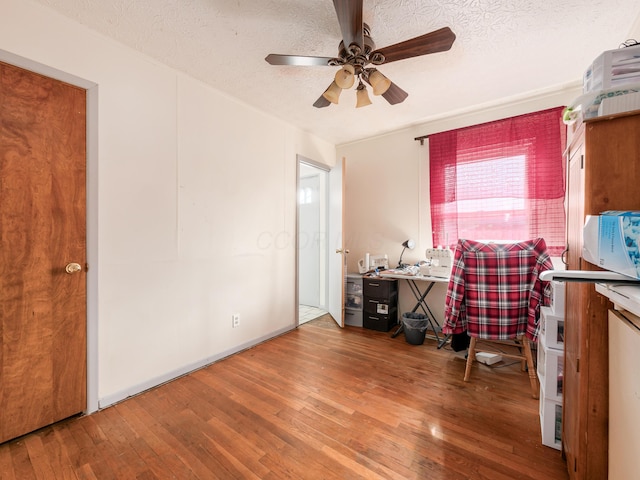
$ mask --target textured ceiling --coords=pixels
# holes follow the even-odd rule
[[[211,85],[244,102],[337,144],[365,138],[448,115],[453,111],[470,110],[476,106],[579,82],[586,67],[602,51],[616,48],[628,38],[640,15],[640,1],[629,0],[364,0],[364,21],[370,25],[372,37],[378,49],[447,26],[458,36],[450,51],[394,62],[380,67],[380,71],[410,95],[403,103],[391,107],[382,97],[371,97],[374,104],[355,110],[355,90],[343,91],[339,104],[316,110],[312,105],[333,79],[336,67],[317,67],[270,66],[263,59],[270,53],[335,57],[341,36],[332,0],[36,0],[83,24]]]

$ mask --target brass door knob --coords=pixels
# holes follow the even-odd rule
[[[71,274],[82,271],[82,267],[80,264],[76,263],[70,263],[66,265],[65,270],[67,274]]]

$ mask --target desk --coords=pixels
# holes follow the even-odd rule
[[[426,299],[427,296],[436,283],[449,283],[449,277],[422,276],[420,275],[406,275],[395,273],[386,273],[383,271],[379,275],[384,278],[392,278],[402,280],[406,280],[417,302],[411,311],[413,313],[420,309],[424,312],[438,343],[438,349],[442,348],[447,343],[448,335],[441,339],[439,334],[442,330],[440,325],[431,311]],[[403,331],[403,324],[401,323],[394,333],[393,331],[392,337],[394,338]],[[418,283],[426,283],[424,290],[420,290]]]

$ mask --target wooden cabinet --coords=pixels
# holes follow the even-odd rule
[[[393,279],[365,277],[363,280],[363,327],[375,330],[384,331],[388,331],[398,322],[397,303],[398,289],[397,280]]]
[[[611,305],[609,300],[597,293],[593,284],[581,283],[566,283],[564,387],[563,406],[563,449],[571,479],[607,478],[608,434],[608,349],[607,312]],[[570,127],[567,172],[567,268],[574,270],[598,270],[598,268],[582,259],[582,230],[586,215],[594,215],[606,210],[640,210],[640,189],[637,182],[640,177],[640,115],[628,115],[614,118],[600,118]]]

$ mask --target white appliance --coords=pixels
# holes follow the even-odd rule
[[[453,259],[453,252],[448,248],[429,248],[425,250],[426,262],[424,274],[421,266],[420,273],[426,276],[430,276],[448,278],[451,272]]]
[[[613,480],[624,480],[638,477],[638,452],[640,452],[640,376],[637,371],[640,364],[640,286],[598,284],[595,290],[608,297],[615,304],[615,310],[609,312],[609,440],[608,479]]]
[[[385,270],[389,269],[388,254],[380,255],[371,255],[368,253],[365,254],[365,258],[358,261],[358,265],[359,273],[362,274],[378,269]]]

